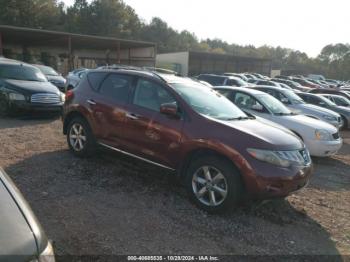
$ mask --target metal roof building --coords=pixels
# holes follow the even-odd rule
[[[11,58],[31,62],[25,60],[35,60],[32,62],[47,62],[42,60],[57,60],[57,66],[64,64],[62,71],[68,71],[78,67],[92,67],[97,65],[119,63],[128,64],[138,66],[155,66],[156,47],[155,43],[114,38],[88,35],[75,34],[63,32],[1,25],[0,26],[0,55]]]
[[[156,61],[157,67],[164,67],[176,71],[182,75],[187,76],[192,76],[204,73],[216,73],[235,72],[239,73],[244,72],[255,72],[270,76],[271,70],[271,59],[267,59],[237,56],[228,54],[221,54],[205,52],[189,51],[185,52],[181,52],[161,54],[157,54]]]

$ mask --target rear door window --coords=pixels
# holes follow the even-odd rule
[[[305,102],[309,102],[309,96],[307,95],[302,94],[298,94]]]
[[[108,75],[104,81],[102,83],[99,92],[104,96],[111,98],[115,101],[120,103],[124,103],[126,104],[128,100],[131,87],[132,79],[134,79],[130,76],[116,74],[112,73],[112,74]]]
[[[218,86],[223,85],[226,79],[225,77],[215,76],[206,75],[202,75],[197,79],[202,80],[203,80],[209,83],[214,86]]]
[[[217,89],[216,91],[227,98],[231,100],[232,100],[232,92],[231,90],[221,89]]]

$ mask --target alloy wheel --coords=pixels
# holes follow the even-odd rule
[[[75,151],[82,151],[84,148],[87,141],[87,137],[85,133],[84,129],[82,125],[78,123],[74,123],[71,128],[69,134],[69,138],[70,144]]]
[[[212,166],[202,166],[193,174],[192,181],[192,188],[195,195],[198,200],[205,205],[213,207],[218,206],[224,202],[227,196],[228,192],[228,185],[225,176],[216,168]]]

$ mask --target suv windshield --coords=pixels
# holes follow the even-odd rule
[[[32,81],[46,82],[47,80],[46,78],[41,71],[37,68],[29,66],[23,65],[0,65],[0,78],[17,80]]]
[[[305,102],[297,95],[292,91],[290,90],[283,90],[283,94],[294,104],[304,104]]]
[[[46,66],[40,65],[36,66],[40,69],[43,74],[53,76],[59,76],[59,75],[53,68]]]
[[[215,91],[211,89],[198,84],[194,82],[189,82],[185,83],[176,83],[170,84],[180,96],[198,113],[207,116],[217,119],[222,120],[240,120],[249,118],[247,115],[232,103],[224,96]]]
[[[293,113],[285,106],[279,101],[275,98],[270,95],[266,94],[263,94],[255,96],[259,99],[259,100],[266,108],[274,114],[279,115],[292,115]]]

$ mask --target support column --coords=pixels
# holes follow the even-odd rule
[[[117,49],[117,63],[120,64],[121,62],[121,60],[120,55],[121,57],[120,50],[120,42],[118,42]]]
[[[158,51],[158,45],[156,44],[155,43],[153,56],[154,60],[154,68],[158,67],[157,66],[157,63],[156,59]]]
[[[0,31],[0,56],[3,56],[3,41],[2,34]]]
[[[71,36],[69,36],[68,39],[68,71],[72,71],[74,66],[72,62],[73,62],[72,59],[72,45]]]

